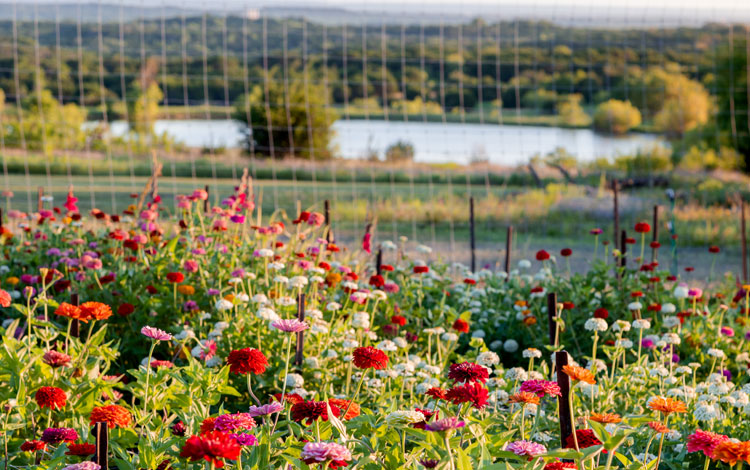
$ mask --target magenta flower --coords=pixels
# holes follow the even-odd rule
[[[603,230],[599,228],[594,228],[590,230],[590,234],[595,235],[599,235],[603,233]]]
[[[692,288],[688,290],[688,297],[692,298],[697,299],[701,297],[703,293],[702,289],[698,288]]]
[[[303,448],[300,458],[308,465],[312,464],[325,462],[329,461],[336,464],[336,466],[345,466],[348,461],[352,460],[352,456],[349,450],[344,446],[331,442],[307,442]]]
[[[554,396],[561,396],[561,391],[559,386],[556,382],[541,380],[527,380],[522,383],[520,387],[520,392],[528,392],[536,394],[540,398],[547,395]]]
[[[217,417],[214,424],[214,428],[217,430],[226,432],[248,430],[257,426],[252,416],[248,413],[237,413],[235,414],[227,414]]]
[[[276,329],[284,332],[295,333],[303,331],[309,328],[309,325],[303,321],[296,319],[280,319],[272,322],[271,326]]]
[[[254,417],[258,417],[272,414],[282,410],[283,408],[282,404],[278,402],[271,402],[273,403],[266,404],[259,406],[254,405],[250,406],[249,411],[250,416]]]
[[[425,427],[426,430],[437,432],[447,431],[457,429],[465,426],[465,422],[454,416],[434,421],[426,424]]]
[[[244,446],[251,446],[258,445],[258,441],[256,437],[252,434],[239,433],[237,434],[230,434],[230,437],[236,441],[239,445]]]
[[[168,341],[172,339],[172,335],[160,329],[148,326],[144,326],[141,330],[141,334],[152,339],[159,341]]]
[[[723,326],[721,329],[721,334],[728,337],[733,337],[735,333],[734,334],[734,330],[730,327],[726,326]]]
[[[58,444],[62,442],[73,442],[77,440],[79,436],[77,432],[71,428],[48,428],[43,431],[41,439],[44,442],[50,444]]]
[[[521,456],[525,456],[534,457],[543,454],[547,452],[546,446],[530,441],[520,440],[518,441],[514,441],[507,445],[506,450],[512,452],[517,455]]]

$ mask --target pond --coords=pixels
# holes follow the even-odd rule
[[[525,162],[534,155],[543,155],[562,147],[581,161],[590,161],[599,157],[614,157],[649,150],[655,146],[668,146],[667,142],[660,136],[652,134],[634,133],[619,137],[599,134],[590,129],[573,129],[538,126],[516,126],[502,125],[351,120],[338,120],[333,126],[335,133],[333,141],[337,154],[346,158],[362,158],[374,151],[382,156],[386,148],[399,140],[411,143],[415,147],[415,161],[438,163],[444,162],[465,163],[478,159],[501,165],[514,165]],[[155,131],[159,134],[166,132],[178,142],[191,147],[241,147],[242,137],[240,123],[230,120],[160,120],[155,122]],[[122,136],[127,130],[127,123],[123,121],[114,121],[111,127],[113,135]]]

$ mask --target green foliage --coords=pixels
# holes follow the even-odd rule
[[[678,167],[689,170],[713,170],[717,169],[730,170],[737,170],[743,168],[743,157],[735,150],[731,148],[722,146],[718,153],[712,148],[700,148],[694,145],[688,151],[680,160]]]
[[[583,97],[581,94],[569,94],[564,96],[558,101],[557,105],[558,123],[562,126],[571,126],[575,127],[586,126],[591,123],[591,119],[581,105]]]
[[[623,101],[611,99],[598,105],[594,113],[593,122],[595,128],[600,131],[615,134],[624,134],[641,123],[641,113],[628,101]]]
[[[414,157],[415,151],[413,144],[406,141],[400,140],[395,143],[390,145],[385,152],[385,161],[396,163],[401,162],[412,161]]]

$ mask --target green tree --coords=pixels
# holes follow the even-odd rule
[[[154,80],[145,86],[145,91],[141,82],[137,81],[133,83],[127,102],[128,110],[129,125],[132,132],[136,133],[139,138],[150,138],[154,132],[154,124],[159,114],[159,105],[163,98],[163,93],[158,85]]]
[[[385,152],[385,161],[397,163],[400,162],[412,161],[415,154],[414,146],[410,142],[399,140],[387,148]]]
[[[300,67],[290,66],[286,83],[277,66],[269,71],[268,88],[261,84],[254,87],[248,95],[241,96],[235,104],[233,117],[246,125],[246,146],[248,150],[252,148],[258,153],[276,158],[282,158],[286,156],[302,156],[307,158],[326,159],[332,156],[330,145],[332,134],[331,127],[336,118],[335,113],[326,106],[328,90],[318,78],[314,78],[310,72],[307,82],[303,77],[303,72],[297,73],[291,72]]]
[[[717,94],[717,105],[716,122],[725,141],[744,156],[745,169],[750,170],[750,123],[748,119],[748,104],[750,100],[748,93],[748,67],[747,44],[745,38],[736,36],[732,44],[727,43],[720,50],[717,65],[717,73],[714,77],[716,83],[714,88]]]
[[[563,126],[587,126],[592,121],[581,105],[583,97],[581,94],[569,94],[564,96],[558,101],[557,105],[558,123]]]
[[[593,121],[595,129],[604,132],[615,134],[623,134],[641,123],[641,112],[628,101],[623,101],[611,99],[598,105],[594,113]]]

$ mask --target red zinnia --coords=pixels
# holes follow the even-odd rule
[[[94,455],[96,451],[96,447],[94,444],[84,443],[68,443],[68,449],[65,454],[67,455],[85,457],[90,455]]]
[[[436,387],[431,387],[425,394],[436,399],[437,400],[446,400],[447,398],[447,394],[446,390]]]
[[[474,382],[475,383],[468,383],[460,386],[456,386],[448,390],[446,394],[446,399],[457,405],[464,403],[469,402],[477,409],[481,409],[486,405],[488,398],[488,391],[485,387],[478,383]]]
[[[327,422],[328,418],[328,403],[323,401],[322,402],[310,401],[304,401],[293,405],[290,411],[292,420],[298,422],[303,422],[307,425],[311,424],[316,420],[320,418]],[[341,410],[336,406],[330,406],[331,410],[334,416],[339,417]]]
[[[479,382],[484,383],[489,377],[487,369],[481,365],[468,362],[462,362],[464,363],[450,365],[448,377],[456,383],[473,382]]]
[[[406,318],[400,315],[393,315],[391,318],[391,323],[396,325],[403,326],[405,325],[407,321]]]
[[[2,289],[0,289],[0,306],[5,307],[9,307],[11,303],[11,298],[10,294],[6,291]]]
[[[600,307],[601,308],[597,308],[594,312],[594,316],[595,318],[606,319],[608,318],[609,314],[608,310],[606,308]]]
[[[133,305],[129,303],[123,303],[118,307],[117,311],[118,315],[123,316],[127,316],[133,313],[135,309],[134,305]]]
[[[394,267],[392,265],[384,264],[382,265],[381,266],[381,271],[391,272],[394,271]]]
[[[361,369],[366,369],[373,368],[377,370],[384,369],[388,363],[388,356],[382,351],[373,347],[368,346],[366,347],[359,347],[354,350],[353,355],[353,362],[355,366]]]
[[[376,274],[376,275],[371,276],[369,280],[369,285],[378,288],[382,287],[385,283],[385,281],[382,275],[380,275]]]
[[[597,445],[601,445],[602,443],[595,435],[593,429],[577,429],[575,435],[576,437],[574,438],[572,434],[566,437],[565,448],[575,448],[575,439],[577,440],[579,449],[583,449],[589,447]]]
[[[653,241],[648,245],[652,248],[660,248],[661,246],[661,244],[657,241]]]
[[[41,450],[46,450],[46,443],[42,441],[36,440],[29,440],[31,441],[26,441],[21,445],[20,449],[25,452],[35,452]]]
[[[729,439],[728,436],[712,432],[704,431],[698,429],[693,434],[688,437],[687,444],[687,449],[688,453],[699,452],[703,452],[706,457],[713,458],[713,451],[718,444]]]
[[[575,462],[550,462],[545,465],[544,470],[576,470],[579,468]]]
[[[413,272],[416,274],[426,273],[429,272],[429,267],[427,266],[414,266],[413,268]]]
[[[543,250],[539,250],[536,254],[536,260],[539,261],[545,261],[550,259],[550,255],[547,251]]]
[[[55,387],[50,387],[46,386],[38,389],[35,395],[35,400],[40,408],[59,409],[63,408],[65,406],[67,397],[66,393],[62,389]]]
[[[471,285],[476,285],[476,280],[469,278],[465,278],[463,281],[464,284]]]
[[[452,328],[456,331],[460,332],[461,333],[468,333],[469,331],[469,325],[466,321],[459,318],[453,323]]]
[[[718,253],[720,252],[720,248],[717,246],[710,246],[708,250],[711,253]]]
[[[179,283],[183,282],[184,278],[184,275],[180,272],[171,272],[166,274],[166,276],[167,280],[171,283]]]
[[[181,449],[180,457],[187,458],[192,461],[205,460],[217,468],[223,468],[225,464],[224,459],[237,460],[241,451],[241,446],[230,434],[219,431],[212,431],[198,436],[194,435],[189,438]]]
[[[649,233],[651,229],[650,225],[646,222],[640,222],[636,223],[634,228],[637,233]]]
[[[562,257],[568,257],[572,255],[572,249],[568,248],[563,248],[560,253]]]
[[[261,351],[250,348],[245,348],[243,349],[231,351],[227,359],[227,363],[230,364],[230,371],[235,374],[247,374],[251,372],[257,375],[264,373],[268,364],[267,358],[265,356]]]

